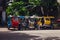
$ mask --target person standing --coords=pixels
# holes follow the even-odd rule
[[[26,19],[26,25],[25,29],[29,29],[29,21],[30,20]]]
[[[22,28],[22,19],[19,18],[19,23],[18,30],[21,30]]]
[[[40,19],[39,19],[37,23],[38,26],[38,30],[40,30],[42,26],[42,23]]]

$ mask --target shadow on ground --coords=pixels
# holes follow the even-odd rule
[[[60,38],[58,37],[49,37],[45,38],[45,40],[60,40]]]
[[[33,36],[22,33],[13,33],[1,32],[0,35],[0,40],[29,40],[33,39],[37,37],[40,37],[38,36]]]
[[[39,36],[34,36],[22,33],[16,33],[4,32],[0,32],[0,40],[44,40],[42,39],[47,40],[51,40],[55,39],[56,40],[60,40],[59,37],[52,37],[42,38]]]

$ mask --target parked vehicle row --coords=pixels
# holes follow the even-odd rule
[[[28,17],[24,16],[20,16],[18,17],[16,16],[11,16],[13,17],[8,17],[8,23],[7,21],[8,27],[9,30],[12,26],[14,28],[18,28],[18,30],[21,30],[26,29],[24,30],[29,29],[39,29],[37,30],[42,29],[48,28],[46,29],[52,29],[53,28],[51,18],[49,17],[30,17],[26,16]]]

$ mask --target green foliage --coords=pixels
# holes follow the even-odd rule
[[[33,5],[33,6],[37,6],[41,5],[42,1],[41,3],[41,0],[29,0],[29,3]]]
[[[12,15],[16,14],[17,11],[18,13],[18,15],[29,15],[29,11],[28,10],[25,6],[26,2],[20,1],[18,2],[13,2],[12,5],[11,5],[6,9],[7,15],[10,14],[14,14]],[[36,7],[36,6],[40,5],[40,2],[42,1],[38,0],[29,0],[29,3],[31,3],[26,6],[30,5],[34,6],[32,8]]]
[[[50,1],[52,0],[48,1],[45,2],[41,0],[29,0],[29,2],[28,3],[21,1],[17,2],[13,2],[12,5],[8,6],[6,10],[8,16],[9,14],[18,15],[29,15],[30,12],[29,9],[25,6],[32,5],[32,7],[30,8],[34,9],[34,7],[41,6],[53,6],[51,5],[56,6],[59,4],[57,2],[53,3],[53,2]],[[27,4],[28,5],[26,5],[26,4]],[[33,12],[32,11],[32,13],[33,13]],[[37,13],[36,12],[36,14],[37,14]]]
[[[7,16],[8,15],[12,14],[12,7],[7,7],[6,12],[7,12]]]
[[[26,12],[26,8],[24,6],[24,2],[22,1],[18,2],[13,2],[12,5],[11,5],[6,9],[7,15],[9,14],[18,15],[20,15],[18,14],[23,12],[25,13]],[[23,14],[21,14],[21,15],[22,15]],[[16,14],[16,13],[17,13],[17,14]]]

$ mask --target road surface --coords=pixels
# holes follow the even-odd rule
[[[6,29],[8,28],[2,29],[4,28],[1,29],[0,27],[0,40],[60,40],[60,30],[29,30],[17,31],[13,31]]]

